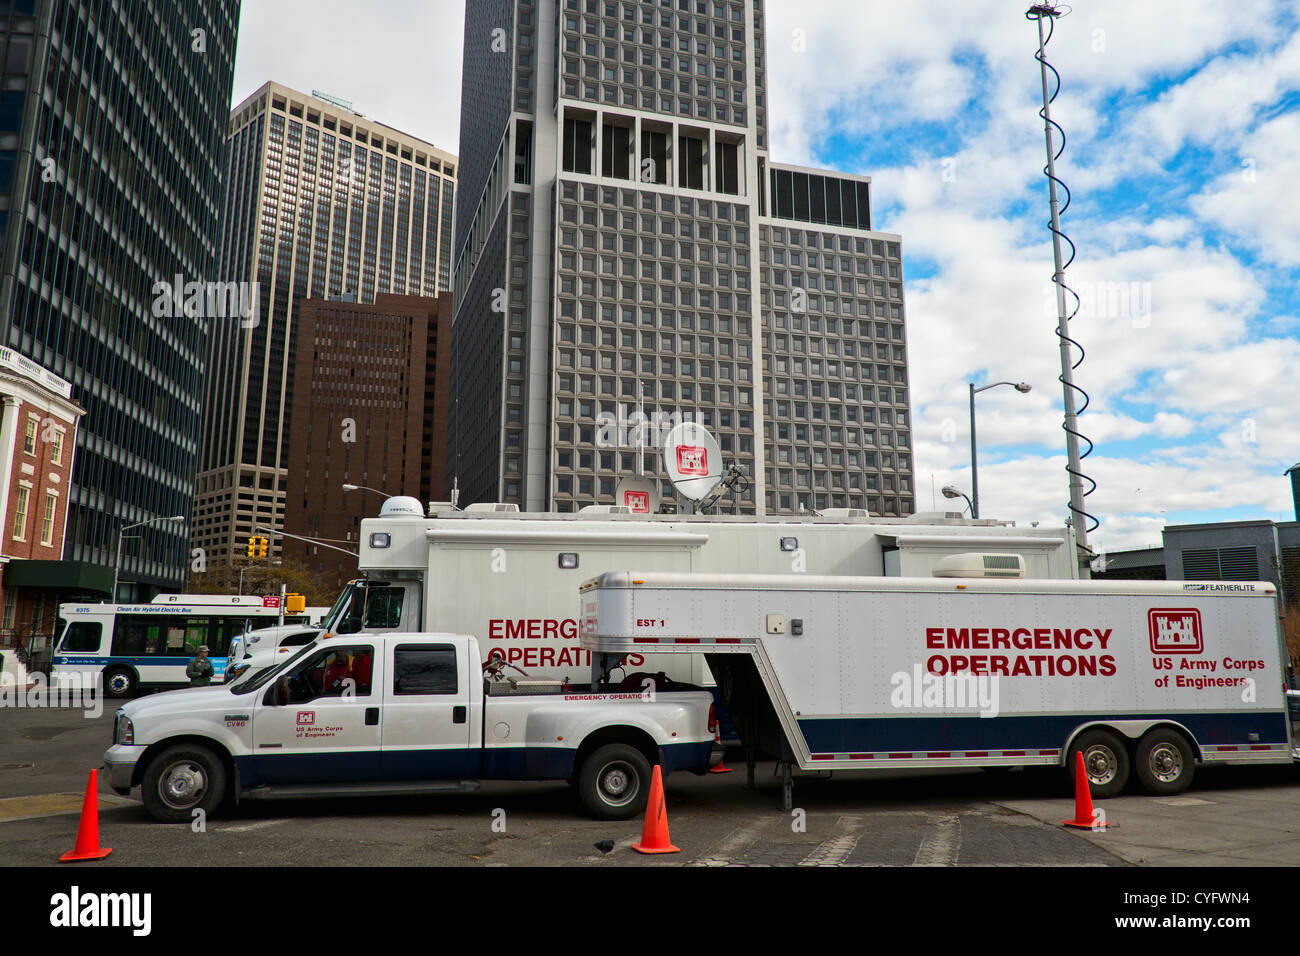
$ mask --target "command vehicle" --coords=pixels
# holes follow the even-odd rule
[[[427,514],[415,498],[386,500],[379,517],[361,522],[359,566],[365,577],[349,584],[321,625],[329,633],[377,633],[400,630],[454,631],[477,634],[485,651],[496,651],[531,675],[553,679],[580,679],[590,668],[589,654],[579,646],[573,595],[581,581],[600,572],[635,569],[699,573],[741,572],[878,576],[928,575],[935,569],[991,550],[1012,559],[1028,578],[1078,578],[1076,543],[1068,527],[1028,528],[945,513],[882,519],[849,509],[781,518],[696,515],[637,515],[613,506],[593,506],[574,513],[521,513],[510,504],[475,504],[462,511],[435,502]],[[641,687],[641,674],[663,672],[670,678],[708,686],[713,683],[702,658],[644,655],[639,651],[628,658],[624,675],[631,687]]]
[[[491,659],[485,677],[479,643],[470,635],[417,633],[351,636],[317,639],[283,662],[232,685],[180,690],[131,701],[117,713],[113,745],[104,756],[111,786],[123,795],[139,785],[146,810],[158,821],[190,822],[196,811],[213,812],[225,799],[429,793],[475,788],[482,779],[570,780],[588,811],[607,820],[628,818],[645,808],[652,766],[705,773],[714,754],[713,696],[699,688],[665,682],[638,694],[616,693],[607,685],[569,685],[508,678],[502,661]]]
[[[1071,774],[1081,751],[1094,793],[1105,798],[1122,791],[1132,770],[1146,792],[1171,795],[1188,787],[1197,764],[1284,763],[1297,757],[1284,687],[1287,661],[1274,584],[1130,581],[1110,582],[962,578],[866,579],[822,576],[694,575],[651,573],[607,573],[582,586],[581,644],[593,653],[595,673],[606,673],[629,653],[704,654],[751,759],[763,752],[780,760],[786,804],[791,799],[792,771],[876,770],[880,768],[1063,765]]]

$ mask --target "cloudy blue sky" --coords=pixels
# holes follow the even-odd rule
[[[1088,352],[1075,378],[1093,398],[1080,426],[1097,444],[1084,469],[1099,482],[1088,508],[1103,520],[1091,543],[1108,550],[1158,543],[1164,523],[1293,517],[1284,470],[1300,458],[1300,127],[1300,4],[1293,0],[1084,0],[1059,22],[1047,55],[1064,79],[1053,113],[1070,137],[1057,171],[1075,194],[1062,226],[1079,248],[1067,279],[1085,298],[1072,330]],[[1023,19],[1028,0],[935,0],[926,4],[874,0],[768,0],[772,155],[777,160],[872,175],[878,228],[903,236],[919,509],[931,508],[930,486],[970,486],[967,381],[1025,380],[1034,386],[1027,396],[1002,387],[979,396],[981,510],[985,516],[1058,523],[1068,514],[1051,255],[1034,25]],[[360,21],[352,3],[245,0],[235,84],[237,102],[267,79],[351,98],[362,112],[454,151],[457,140],[462,3],[371,3]],[[289,22],[302,42],[285,51],[281,37]]]

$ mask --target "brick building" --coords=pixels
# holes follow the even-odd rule
[[[111,585],[111,569],[62,559],[78,425],[85,411],[71,397],[73,386],[12,349],[0,348],[0,610],[0,653],[17,645],[40,650],[46,648],[54,631],[58,602],[83,597],[105,598]]]
[[[381,499],[372,490],[343,491],[344,483],[374,489],[386,495],[410,495],[425,501],[441,497],[446,480],[445,456],[447,435],[451,294],[446,292],[434,298],[380,293],[372,305],[336,300],[308,299],[300,303],[291,410],[294,424],[289,441],[284,531],[326,541],[348,550],[356,550],[361,518],[377,514]],[[357,573],[356,561],[339,552],[286,538],[283,543],[285,557],[306,561],[311,569],[340,586]]]

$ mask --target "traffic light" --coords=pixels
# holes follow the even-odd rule
[[[286,613],[293,614],[300,614],[305,611],[306,603],[306,599],[304,595],[293,593],[286,594]]]
[[[253,558],[266,557],[268,553],[269,542],[269,538],[262,536],[249,536],[246,553],[248,558]]]
[[[254,558],[256,555],[257,546],[256,544],[258,539],[254,536],[250,536],[248,540],[246,552],[248,558]]]
[[[266,557],[268,553],[269,539],[263,536],[258,538],[259,544],[258,557]]]

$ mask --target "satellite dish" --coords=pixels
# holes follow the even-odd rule
[[[654,514],[658,512],[660,504],[660,495],[655,482],[648,478],[628,476],[619,480],[616,490],[616,504],[628,507],[633,514]]]
[[[688,499],[698,501],[708,496],[722,480],[723,472],[720,448],[716,440],[702,425],[693,421],[685,421],[672,428],[665,439],[664,452],[665,467],[676,490]]]
[[[381,508],[380,517],[387,517],[410,516],[423,517],[424,510],[419,499],[407,496],[395,496],[386,499]]]

